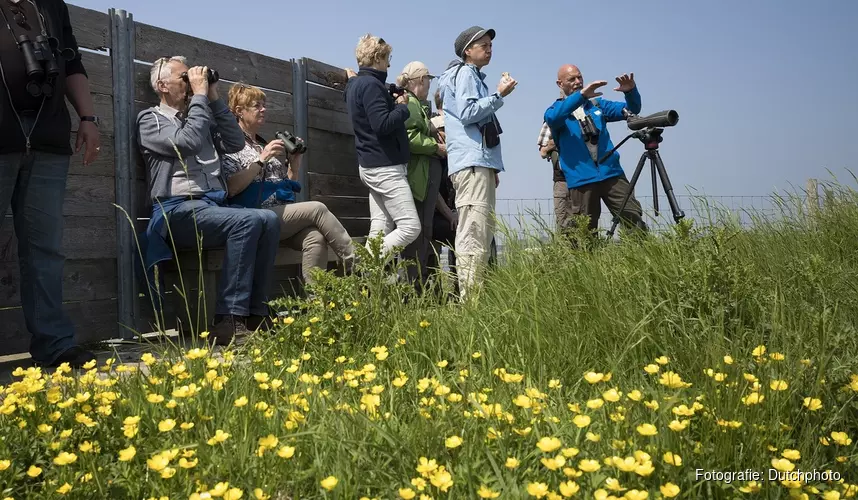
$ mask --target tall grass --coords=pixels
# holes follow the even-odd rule
[[[360,274],[340,278],[320,274],[311,302],[282,298],[271,305],[282,313],[273,332],[221,353],[205,348],[147,359],[144,372],[118,374],[116,366],[102,366],[76,378],[21,371],[22,380],[6,388],[0,418],[0,498],[55,498],[104,498],[559,498],[573,495],[585,498],[734,498],[755,492],[764,498],[811,497],[840,498],[858,494],[858,404],[858,289],[858,194],[837,188],[820,211],[807,213],[798,198],[782,201],[782,218],[761,219],[747,229],[714,206],[707,225],[680,224],[666,234],[612,244],[574,246],[559,238],[544,243],[528,237],[507,240],[501,265],[493,269],[476,299],[460,305],[412,296],[407,286],[388,284],[383,263],[365,253]],[[769,480],[769,470],[836,471],[842,481]],[[762,480],[705,481],[696,471],[757,470]]]

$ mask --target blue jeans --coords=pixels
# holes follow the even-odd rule
[[[224,260],[218,287],[215,313],[221,315],[247,316],[251,315],[268,315],[267,297],[280,238],[280,222],[278,216],[271,210],[212,206],[202,201],[191,200],[180,203],[168,216],[170,232],[176,248],[195,250],[198,244],[196,235],[200,233],[203,248],[225,248]]]
[[[28,154],[14,153],[0,155],[0,222],[4,218],[10,203],[14,218],[14,227],[18,242],[21,304],[27,328],[31,335],[29,351],[33,360],[39,363],[50,364],[64,352],[75,345],[73,324],[63,310],[63,274],[65,257],[61,250],[63,231],[63,207],[70,156],[33,151]]]

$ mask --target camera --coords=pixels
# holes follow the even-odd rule
[[[60,73],[60,68],[54,54],[59,42],[54,38],[47,38],[43,35],[39,35],[32,41],[27,35],[23,34],[16,39],[24,57],[25,69],[28,79],[26,89],[31,96],[36,97],[42,96],[51,97],[53,93],[53,81]],[[73,50],[70,58],[64,50],[61,54],[67,61],[74,57]]]
[[[673,110],[666,110],[643,117],[629,113],[626,118],[628,128],[635,131],[647,128],[660,128],[673,126],[678,123],[679,116],[677,111]]]
[[[209,68],[207,70],[207,80],[210,85],[219,81],[219,75],[217,71]],[[183,72],[180,77],[187,83],[189,83],[188,72]]]
[[[294,154],[296,153],[301,154],[306,152],[307,148],[303,140],[284,130],[284,131],[275,133],[275,137],[284,142],[286,154]]]
[[[395,99],[402,95],[406,92],[406,89],[395,84],[393,83],[388,85],[388,91],[393,98]]]

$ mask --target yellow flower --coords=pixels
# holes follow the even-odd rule
[[[126,462],[132,460],[136,453],[136,448],[131,444],[129,447],[119,451],[119,460]]]
[[[230,488],[223,496],[223,500],[239,500],[243,495],[243,490],[236,488]]]
[[[661,357],[655,359],[655,362],[662,366],[668,364],[669,362],[669,358],[665,356],[661,356]]]
[[[28,470],[27,473],[28,476],[33,478],[37,477],[42,473],[42,469],[41,468],[34,465],[31,465]]]
[[[766,351],[766,347],[763,345],[759,345],[752,351],[752,355],[755,357],[759,358],[763,356],[764,355]]]
[[[653,364],[649,364],[644,367],[644,369],[647,373],[652,374],[653,374],[657,373],[660,369],[659,365]]]
[[[642,394],[639,390],[635,389],[627,394],[628,398],[634,401],[640,401],[642,398]]]
[[[559,483],[559,489],[561,494],[565,497],[570,497],[575,495],[580,489],[579,485],[573,481],[568,481]]]
[[[833,431],[830,435],[833,441],[839,445],[843,446],[847,446],[851,444],[852,440],[845,432],[841,432]]]
[[[801,456],[800,452],[798,450],[790,449],[786,449],[782,452],[782,456],[787,459],[795,461],[796,460],[800,460]]]
[[[416,492],[412,489],[407,487],[405,488],[400,488],[398,491],[400,498],[401,498],[405,500],[409,500],[415,498],[416,494]]]
[[[513,469],[519,466],[520,463],[519,460],[514,457],[508,457],[505,462],[505,466],[510,469]]]
[[[324,479],[320,481],[322,487],[329,491],[333,490],[336,486],[338,482],[337,478],[331,475]]]
[[[548,453],[552,452],[560,448],[563,445],[559,439],[552,437],[542,437],[538,442],[536,446],[542,451]]]
[[[595,384],[604,380],[604,373],[591,372],[584,373],[584,378],[587,382],[591,384]]]
[[[766,398],[755,391],[750,393],[746,396],[742,398],[742,402],[746,405],[749,406],[762,403],[762,401]]]
[[[424,319],[419,324],[419,325],[421,328],[425,328],[431,325],[431,323]]]
[[[803,401],[803,405],[811,411],[816,411],[822,408],[822,403],[820,399],[807,397]]]
[[[733,358],[729,355],[725,355],[723,358],[724,363],[728,365],[734,364],[733,363]]]
[[[67,465],[73,463],[77,460],[77,456],[74,453],[62,452],[52,460],[54,464],[62,466]]]
[[[9,460],[0,460],[0,471],[3,471],[8,469],[11,465],[11,461]]]
[[[669,482],[660,486],[660,490],[663,496],[667,498],[671,498],[677,496],[680,492],[680,487],[673,483]]]
[[[491,489],[485,485],[481,485],[477,493],[480,498],[491,499],[496,498],[500,496],[500,492],[496,492]]]
[[[171,419],[165,419],[158,423],[158,428],[160,432],[167,432],[172,430],[176,425],[175,420]]]
[[[579,428],[583,428],[587,426],[591,423],[591,419],[588,415],[579,414],[574,417],[572,421]]]
[[[578,467],[581,471],[588,472],[594,472],[599,470],[601,466],[597,460],[589,459],[583,459],[579,461]]]
[[[682,460],[680,456],[675,454],[671,452],[667,452],[663,455],[663,459],[665,463],[676,466],[678,467],[682,465]]]
[[[690,422],[688,419],[680,421],[681,420],[674,420],[669,423],[669,428],[675,432],[679,432],[687,428]]]
[[[547,484],[543,483],[539,483],[529,482],[527,488],[528,494],[532,496],[537,498],[541,498],[548,494],[549,489]]]
[[[279,457],[284,458],[290,458],[294,456],[295,450],[295,448],[290,446],[284,446],[279,449],[277,453]]]
[[[657,434],[657,430],[655,426],[648,423],[638,425],[636,429],[638,433],[644,436],[652,436]]]
[[[447,448],[455,448],[461,445],[463,441],[459,436],[451,436],[446,439],[445,444]]]
[[[62,494],[60,495],[64,495],[70,491],[71,491],[72,487],[69,483],[64,483],[61,487],[56,490],[56,492]]]
[[[770,382],[770,386],[771,390],[776,391],[781,391],[786,390],[789,386],[788,382],[784,380],[774,380]]]
[[[772,466],[779,471],[784,472],[788,472],[794,470],[795,466],[789,459],[783,458],[779,459],[774,457],[771,461]]]
[[[743,492],[746,493],[755,493],[761,491],[761,484],[756,481],[750,481],[746,486],[738,488]]]

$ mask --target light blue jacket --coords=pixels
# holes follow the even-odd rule
[[[503,139],[501,134],[501,144],[493,148],[486,147],[479,127],[492,121],[493,114],[503,106],[503,97],[497,92],[490,92],[484,81],[486,75],[478,70],[474,64],[463,64],[450,66],[439,78],[439,88],[441,92],[444,113],[449,174],[451,175],[465,168],[475,166],[487,167],[500,171],[504,171],[501,151]]]

